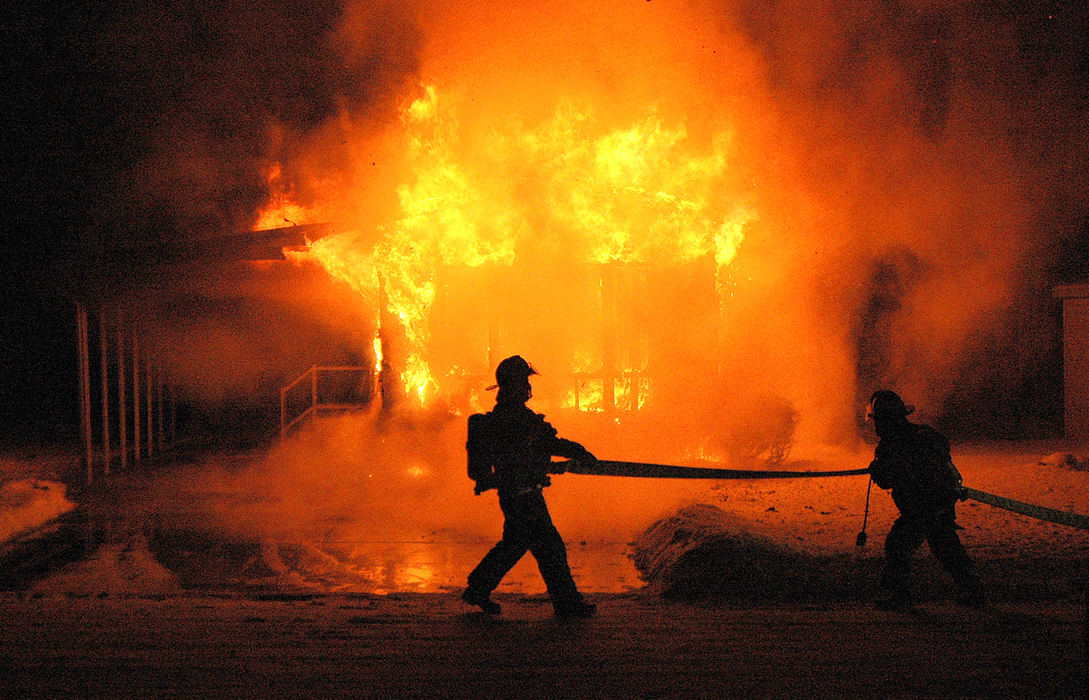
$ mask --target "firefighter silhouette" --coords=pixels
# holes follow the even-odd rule
[[[975,606],[984,605],[985,598],[981,584],[972,569],[972,563],[957,533],[955,506],[962,487],[961,477],[951,459],[948,441],[931,427],[910,422],[906,417],[914,411],[894,391],[881,390],[871,396],[868,418],[872,419],[879,441],[869,468],[873,480],[881,489],[891,489],[891,495],[900,512],[885,541],[886,564],[882,584],[889,594],[878,602],[878,606],[887,610],[909,610],[913,607],[909,589],[910,558],[925,540],[935,557],[952,576],[959,589],[959,602]]]
[[[563,473],[563,463],[552,462],[552,455],[579,460],[595,460],[594,456],[579,443],[557,437],[557,432],[544,418],[524,405],[533,396],[529,378],[538,373],[526,360],[516,355],[501,361],[495,370],[496,384],[488,389],[498,389],[495,408],[486,414],[475,414],[469,417],[467,447],[469,476],[475,481],[478,494],[493,488],[497,490],[504,521],[502,538],[470,574],[462,599],[490,614],[500,614],[500,606],[489,596],[505,575],[529,551],[536,560],[556,616],[560,618],[587,617],[594,614],[596,605],[584,601],[571,575],[565,543],[553,523],[543,495],[543,488],[550,485],[549,474]]]

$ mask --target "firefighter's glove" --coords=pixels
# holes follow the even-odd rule
[[[598,461],[596,457],[590,452],[583,447],[583,453],[574,459],[578,462],[591,465]]]
[[[489,477],[476,481],[474,489],[475,495],[480,495],[489,490],[497,487],[497,480],[493,477]]]

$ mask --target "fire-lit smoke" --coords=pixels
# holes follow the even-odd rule
[[[417,68],[418,31],[402,3],[279,2],[254,1],[242,3],[210,2],[171,8],[133,5],[79,19],[110,38],[111,44],[90,58],[104,73],[113,69],[122,76],[104,100],[106,110],[127,110],[111,128],[129,128],[125,148],[134,150],[117,185],[129,193],[129,199],[109,212],[93,212],[96,223],[138,227],[143,235],[161,239],[167,249],[176,242],[169,231],[176,230],[183,240],[246,230],[254,221],[254,212],[271,199],[287,194],[304,199],[309,195],[298,172],[301,153],[319,140],[327,124],[349,116],[356,123],[381,123]]]
[[[262,263],[238,266],[227,279],[219,271],[186,265],[164,281],[170,292],[166,299],[146,298],[141,306],[128,310],[140,322],[143,350],[156,358],[162,358],[171,383],[177,385],[181,400],[205,410],[224,406],[226,411],[245,411],[261,405],[275,407],[279,400],[279,389],[313,364],[358,365],[368,360],[368,343],[374,332],[374,315],[357,307],[357,296],[351,291],[333,284],[321,270]],[[262,413],[263,424],[251,426],[267,435],[276,429],[267,410]]]
[[[905,2],[468,2],[228,3],[187,12],[129,9],[115,67],[143,88],[119,189],[151,203],[140,212],[102,205],[95,230],[152,231],[172,242],[204,234],[322,222],[333,231],[281,262],[223,274],[217,268],[167,285],[152,342],[188,400],[234,406],[247,397],[275,403],[278,389],[314,363],[381,367],[384,391],[363,414],[305,427],[242,471],[223,471],[223,522],[260,538],[355,542],[381,531],[410,536],[496,535],[494,497],[473,498],[464,471],[465,414],[490,408],[494,364],[517,352],[537,366],[532,407],[604,459],[772,462],[826,446],[856,446],[860,404],[874,388],[895,388],[929,420],[966,398],[993,397],[975,416],[1017,399],[1048,360],[1047,286],[1075,270],[1069,252],[1085,242],[1084,222],[1064,211],[1086,211],[1083,66],[1063,57],[1078,24],[1027,4],[1016,18],[990,9],[994,4],[916,0]],[[703,487],[601,483],[588,477],[560,477],[548,494],[565,537],[624,537]]]
[[[332,418],[300,430],[262,456],[238,465],[203,465],[199,476],[164,477],[178,493],[197,493],[208,524],[254,540],[332,544],[345,542],[360,546],[376,542],[388,543],[408,540],[491,544],[501,532],[495,490],[476,497],[465,477],[464,430],[463,422],[443,411],[416,414],[411,420],[373,413]],[[556,476],[548,495],[566,538],[622,544],[631,534],[705,491],[704,483],[675,484],[664,496],[658,485],[635,481],[562,475]],[[599,498],[606,489],[611,498]]]
[[[612,386],[613,403],[658,408],[657,430],[701,436],[768,429],[804,443],[851,440],[860,399],[876,386],[893,386],[934,414],[952,392],[977,344],[1005,319],[1015,293],[1023,288],[1022,262],[1035,248],[1032,228],[1039,215],[1024,187],[1035,172],[1019,160],[1000,95],[980,93],[987,57],[1002,61],[1002,26],[992,26],[983,48],[969,46],[956,31],[975,16],[969,11],[930,4],[893,11],[870,3],[765,6],[724,2],[720,8],[615,2],[591,6],[424,4],[415,13],[424,40],[416,86],[397,95],[398,119],[377,130],[346,111],[298,144],[297,156],[275,176],[306,195],[297,201],[271,200],[262,215],[273,221],[287,204],[305,204],[308,220],[334,220],[338,233],[316,242],[299,263],[319,263],[359,293],[361,307],[389,312],[391,350],[406,393],[422,404],[476,390],[503,355],[522,352],[545,370],[538,394],[546,410],[598,402],[601,382],[585,383],[578,398],[559,379],[599,369],[606,360],[635,379]],[[374,36],[345,30],[344,36],[367,44]],[[473,408],[487,408],[487,399],[472,395]]]
[[[588,403],[664,401],[679,416],[669,432],[717,418],[727,425],[755,405],[796,424],[801,442],[852,439],[858,402],[875,386],[892,386],[933,416],[976,398],[995,399],[970,413],[985,417],[1048,385],[1037,378],[1056,374],[1049,284],[1084,275],[1085,203],[1085,9],[1059,3],[905,2],[607,2],[601,3],[251,2],[154,7],[128,2],[58,17],[28,4],[15,17],[12,88],[26,108],[11,110],[16,195],[29,205],[7,219],[24,259],[53,286],[71,282],[56,272],[73,263],[143,280],[160,274],[142,261],[201,248],[204,237],[295,222],[329,221],[337,234],[320,244],[356,257],[361,299],[350,317],[379,322],[376,306],[390,311],[389,357],[426,402],[450,395],[448,372],[479,375],[507,350],[528,353],[553,378],[594,369],[602,352],[567,339],[603,336],[593,289],[608,274],[615,291],[618,372],[654,361],[652,383],[587,384]],[[290,371],[276,344],[251,343],[238,331],[264,312],[244,309],[219,325],[246,363]],[[482,345],[456,335],[478,289],[493,302],[490,339],[468,364],[445,349]],[[207,374],[179,338],[208,337],[190,323],[167,330],[187,378]],[[373,360],[375,327],[340,338],[362,362]],[[243,297],[256,309],[267,294],[243,286],[211,298]],[[266,383],[239,382],[234,394],[276,383],[269,370]],[[684,263],[693,242],[703,256]]]
[[[167,331],[170,348],[219,347],[225,372],[208,372],[202,350],[175,353],[181,376],[207,395],[263,391],[312,363],[388,361],[410,403],[487,409],[481,386],[500,357],[522,352],[543,370],[536,398],[549,414],[574,406],[585,413],[611,403],[626,417],[653,408],[653,424],[628,423],[631,451],[677,434],[688,456],[722,456],[722,443],[821,443],[854,439],[859,401],[877,386],[897,388],[932,418],[950,401],[1000,384],[1015,393],[1044,359],[1041,344],[1027,343],[1010,362],[997,362],[986,345],[1011,342],[1010,328],[1040,329],[1044,323],[1010,317],[1019,294],[1046,292],[1046,279],[1067,270],[1058,259],[1079,234],[1056,210],[1056,202],[1085,202],[1085,182],[1065,174],[1084,150],[1074,136],[1083,105],[1059,97],[1076,94],[1076,70],[1057,52],[1027,55],[1019,31],[1046,32],[1032,7],[1016,18],[964,3],[614,3],[592,4],[452,3],[308,5],[305,12],[262,3],[140,19],[132,44],[161,46],[162,54],[144,65],[147,85],[176,85],[157,102],[164,116],[148,129],[135,181],[184,231],[330,221],[335,233],[314,243],[293,272],[215,290],[212,299],[241,299],[236,314],[218,309]],[[295,284],[320,268],[331,273],[327,283]],[[612,383],[593,375],[607,363],[617,375]],[[1047,34],[1062,45],[1062,14]]]

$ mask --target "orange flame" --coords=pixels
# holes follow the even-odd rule
[[[440,391],[440,382],[427,360],[432,339],[430,314],[436,301],[436,275],[439,269],[513,265],[533,247],[546,246],[565,250],[572,264],[599,265],[612,263],[674,265],[710,258],[721,276],[739,252],[746,225],[757,216],[745,199],[721,193],[729,171],[732,134],[719,133],[703,146],[690,142],[684,123],[668,124],[659,116],[646,117],[623,129],[610,129],[598,123],[591,108],[565,99],[541,125],[525,126],[513,122],[495,126],[484,144],[475,142],[459,123],[459,99],[431,85],[403,109],[404,147],[412,178],[398,187],[399,216],[378,226],[378,242],[370,244],[360,232],[336,234],[313,242],[307,255],[372,302],[378,303],[378,284],[383,284],[387,311],[403,328],[408,348],[401,377],[405,387],[423,405]],[[645,403],[647,390],[623,384],[616,389],[630,405]],[[601,402],[588,396],[578,402],[590,410]]]
[[[266,177],[271,195],[268,202],[258,213],[254,229],[259,230],[278,228],[282,227],[286,224],[298,224],[311,223],[317,219],[310,208],[297,204],[294,200],[294,193],[289,184],[284,178],[281,164],[277,163],[270,167]]]

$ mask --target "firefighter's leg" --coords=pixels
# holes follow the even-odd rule
[[[533,535],[529,545],[530,550],[536,560],[555,610],[559,614],[578,609],[583,605],[582,596],[578,591],[570,570],[565,543],[555,527],[542,495],[534,500],[532,506],[532,519]]]
[[[928,545],[935,557],[952,576],[959,590],[958,598],[961,602],[973,605],[981,605],[985,603],[985,596],[982,584],[975,572],[971,561],[956,531],[955,516],[951,513],[941,517],[936,521],[927,538]]]
[[[513,542],[504,538],[491,549],[469,575],[468,582],[470,589],[478,593],[490,594],[499,584],[502,579],[527,551],[527,547]]]
[[[894,523],[885,541],[886,564],[881,586],[888,590],[890,605],[910,605],[911,598],[909,581],[911,556],[926,538],[926,533],[915,520],[901,516]]]
[[[546,524],[542,522],[537,537],[530,548],[537,562],[539,570],[545,582],[550,598],[554,605],[581,601],[581,596],[577,590],[570,570],[565,543],[551,521]]]
[[[527,514],[520,504],[511,500],[501,499],[501,504],[505,517],[502,539],[489,551],[468,577],[469,588],[476,593],[489,594],[497,587],[502,579],[528,551],[533,527],[527,522]]]

